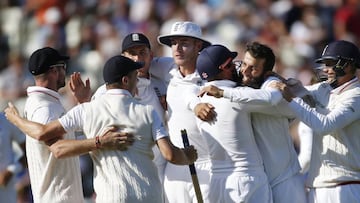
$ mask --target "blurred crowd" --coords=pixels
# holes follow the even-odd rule
[[[140,32],[148,36],[156,56],[169,56],[171,51],[157,43],[157,36],[169,32],[171,24],[176,21],[193,21],[202,27],[204,38],[215,44],[222,44],[238,52],[241,60],[245,43],[252,41],[258,41],[271,47],[274,51],[277,58],[276,65],[276,72],[286,78],[292,77],[300,79],[304,85],[310,84],[317,80],[314,67],[314,59],[320,56],[322,50],[327,43],[336,39],[342,39],[354,42],[360,47],[360,0],[0,0],[0,109],[4,109],[8,101],[12,101],[21,109],[26,96],[26,88],[34,83],[33,79],[27,69],[27,61],[30,55],[34,50],[46,46],[52,47],[71,57],[70,63],[67,68],[67,73],[80,72],[84,78],[90,78],[92,90],[96,89],[102,82],[102,68],[105,61],[112,56],[120,54],[122,38],[131,32]],[[76,104],[66,87],[63,90],[64,106],[69,109]]]
[[[26,62],[31,52],[38,48],[46,46],[53,47],[71,56],[71,62],[68,66],[68,74],[76,71],[82,73],[84,77],[90,78],[93,90],[102,83],[101,71],[104,61],[110,57],[120,53],[120,47],[123,37],[130,32],[141,32],[150,38],[153,49],[158,56],[169,55],[170,51],[156,43],[156,37],[168,31],[173,22],[187,20],[192,21],[202,26],[205,38],[214,44],[219,43],[242,53],[243,45],[247,42],[256,40],[269,46],[275,51],[277,58],[276,68],[277,72],[285,77],[297,77],[305,83],[311,83],[314,64],[312,60],[318,56],[326,43],[335,39],[345,39],[360,44],[360,5],[359,0],[257,0],[253,1],[241,0],[97,0],[2,0],[0,6],[0,68],[1,72],[0,89],[1,108],[9,101],[15,101],[25,96],[25,88],[34,82],[26,70]],[[72,101],[67,101],[68,107],[73,105]]]

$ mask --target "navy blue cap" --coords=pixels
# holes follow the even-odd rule
[[[29,59],[28,67],[30,72],[34,75],[38,75],[44,73],[50,69],[50,66],[57,64],[60,61],[64,61],[69,59],[69,57],[64,55],[62,55],[56,50],[50,47],[44,47],[33,52]]]
[[[225,46],[219,45],[211,45],[201,51],[197,59],[196,68],[198,72],[203,80],[206,80],[215,76],[221,72],[222,70],[218,67],[225,62],[230,58],[233,59],[237,56],[238,52],[232,52],[227,48]]]
[[[134,62],[134,61],[126,57],[119,55],[118,55],[111,58],[105,63],[103,71],[103,77],[106,84],[109,84],[117,82],[124,76],[125,76],[132,71],[136,70],[143,67],[143,63]]]
[[[130,48],[135,46],[144,45],[151,49],[150,43],[149,40],[144,34],[140,33],[130,33],[132,34],[128,34],[123,40],[122,45],[122,52],[124,52]]]
[[[321,57],[315,60],[316,63],[324,63],[324,60],[337,60],[342,59],[349,60],[355,62],[359,67],[360,63],[360,52],[358,47],[354,44],[350,42],[342,40],[338,40],[340,41],[335,41],[327,45],[324,49]]]

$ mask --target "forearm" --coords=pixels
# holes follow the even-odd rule
[[[89,152],[95,150],[101,146],[97,146],[96,143],[95,138],[91,138],[93,139],[75,140],[65,140],[63,139],[56,142],[49,147],[51,152],[53,153],[56,158],[66,158],[74,156],[78,156]]]
[[[171,143],[168,137],[165,138],[159,139],[157,142],[158,148],[159,146],[160,151],[165,159],[171,163],[178,165],[188,165],[192,163],[197,159],[193,157],[193,158],[187,156],[186,149],[182,149],[175,146]]]
[[[180,165],[187,165],[191,164],[191,163],[185,153],[184,149],[180,149],[180,148],[174,146],[174,148],[172,150],[173,156],[168,161],[173,164]]]
[[[44,134],[43,136],[44,130],[44,125],[40,124],[41,123],[32,122],[20,117],[15,117],[11,120],[10,121],[24,133],[37,140],[43,140]]]

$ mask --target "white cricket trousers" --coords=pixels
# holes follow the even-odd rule
[[[322,188],[311,188],[308,195],[308,202],[311,203],[360,203],[360,184],[350,184],[346,185],[343,185],[334,187]]]
[[[225,173],[213,173],[211,176],[209,199],[208,197],[210,203],[273,203],[272,197],[271,188],[268,182],[267,175],[263,172],[255,172],[250,175],[242,173]]]
[[[273,199],[274,203],[290,203],[288,202],[295,203],[306,203],[307,201],[305,187],[304,179],[302,175],[299,173],[297,174],[292,176],[281,182],[277,184],[272,187],[272,191]]]
[[[172,203],[197,203],[196,196],[191,177],[189,167],[187,166],[181,166],[168,163],[165,169],[164,185],[165,197],[165,202]],[[211,165],[210,161],[197,161],[195,164],[197,174],[204,203],[209,202],[206,198],[208,196],[210,179],[210,169]]]

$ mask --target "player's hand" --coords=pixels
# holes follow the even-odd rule
[[[306,95],[302,97],[301,97],[303,101],[309,105],[311,107],[315,107],[316,105],[316,100],[310,95]]]
[[[280,90],[280,91],[284,89],[287,85],[285,83],[278,81],[272,80],[274,81],[271,81],[268,86],[268,87]]]
[[[283,96],[283,97],[286,101],[291,102],[292,100],[295,96],[291,91],[289,87],[286,85],[285,85],[281,87],[281,92]]]
[[[82,80],[79,72],[78,72],[71,74],[69,84],[70,89],[72,92],[72,93],[79,103],[87,102],[90,101],[91,95],[90,80],[88,79],[87,78],[84,84],[83,80]]]
[[[12,177],[13,175],[14,174],[6,169],[0,172],[0,187],[6,187],[6,186]]]
[[[193,145],[188,146],[190,147],[186,147],[183,149],[185,154],[187,157],[189,163],[187,165],[193,164],[197,159],[198,157],[197,151],[194,147]]]
[[[158,97],[159,99],[159,101],[162,107],[166,112],[167,110],[167,106],[166,95],[163,95]]]
[[[127,150],[128,146],[130,146],[133,144],[134,140],[134,135],[130,133],[123,132],[119,132],[117,127],[116,126],[112,126],[108,129],[107,129],[103,135],[99,137],[100,139],[101,147],[103,148],[110,149],[121,150],[122,151]]]
[[[194,111],[195,115],[200,119],[204,121],[212,121],[214,120],[216,116],[216,112],[214,110],[214,106],[208,103],[200,103],[195,106]]]
[[[208,96],[213,96],[217,98],[219,98],[223,97],[223,90],[215,86],[211,85],[209,86],[207,86],[201,89],[200,93],[197,95],[201,97],[205,94],[210,95]]]
[[[16,118],[20,117],[20,116],[16,107],[10,102],[8,103],[8,107],[4,110],[6,118],[12,123],[14,123],[16,119]]]

